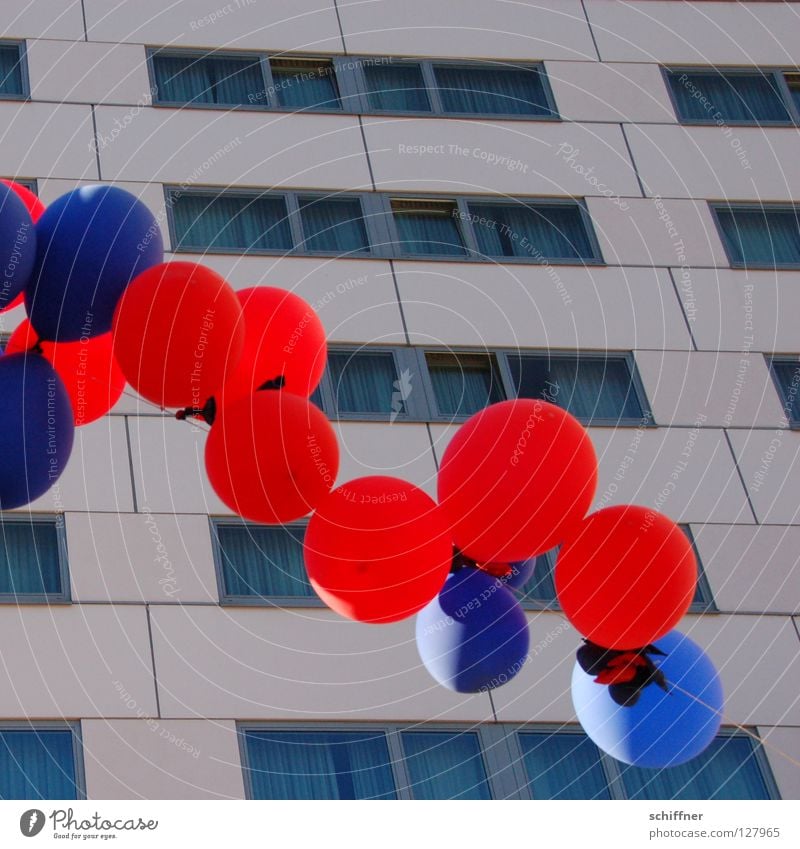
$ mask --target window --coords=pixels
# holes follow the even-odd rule
[[[310,252],[315,251],[346,255],[369,251],[369,242],[360,199],[356,197],[302,197],[298,200],[304,238],[302,248]]]
[[[438,352],[427,352],[425,357],[432,388],[436,413],[441,416],[452,417],[468,417],[489,405],[505,399],[494,356],[481,354]]]
[[[459,66],[446,64],[434,65],[434,74],[444,113],[476,115],[540,116],[553,117],[541,67],[523,67]]]
[[[208,104],[223,106],[253,105],[263,98],[264,82],[259,57],[250,56],[173,54],[152,53],[151,58],[154,82],[154,102],[191,105]]]
[[[752,206],[712,205],[728,257],[733,267],[762,267],[775,268],[800,266],[800,225],[797,208],[786,206]]]
[[[422,255],[456,256],[465,254],[465,249],[458,222],[458,210],[455,202],[423,200],[395,199],[390,203],[397,232],[397,240],[401,254]]]
[[[265,526],[215,518],[212,522],[212,533],[222,603],[283,603],[300,606],[321,604],[306,577],[303,555],[303,542],[305,525]]]
[[[698,123],[768,124],[773,123],[788,123],[792,120],[784,98],[780,72],[754,70],[750,71],[729,71],[725,72],[689,70],[685,71],[675,70],[667,72],[667,78],[679,119],[685,122]]]
[[[59,518],[39,516],[28,519],[11,514],[0,517],[0,602],[42,602],[65,601],[69,599],[69,582],[66,570],[65,538],[63,530],[63,520]]]
[[[34,194],[38,195],[37,179],[32,179],[6,175],[2,178],[14,182],[26,188]]]
[[[684,766],[662,770],[647,770],[628,767],[601,753],[579,728],[492,723],[456,726],[447,724],[326,724],[298,726],[240,723],[239,736],[248,797],[256,799],[535,799],[767,799],[779,796],[759,742],[748,735],[723,731],[704,754]]]
[[[277,104],[285,109],[298,110],[310,109],[317,110],[341,108],[333,65],[330,60],[273,58],[269,61]]]
[[[581,208],[576,204],[499,204],[477,203],[469,202],[469,219],[473,224],[479,252],[487,257],[528,257],[538,260],[596,260],[596,253],[589,236]]]
[[[329,352],[327,370],[329,377],[329,385],[335,400],[335,408],[339,415],[369,414],[403,416],[407,415],[406,402],[401,385],[401,379],[394,353],[390,351],[360,351],[349,353],[335,351]]]
[[[796,358],[771,358],[770,363],[771,373],[782,402],[784,413],[791,427],[800,427],[800,399],[798,395],[800,391],[800,359]]]
[[[41,799],[63,800],[84,798],[82,776],[79,767],[80,738],[78,728],[62,723],[53,723],[32,725],[25,723],[4,723],[0,728],[0,799],[8,800]]]
[[[28,93],[27,74],[23,58],[23,44],[16,42],[2,41],[0,45],[0,98],[7,99],[17,99],[26,97]]]
[[[367,64],[363,69],[369,108],[375,111],[404,112],[431,112],[431,106],[421,65],[417,63],[394,63],[390,65],[384,64]]]

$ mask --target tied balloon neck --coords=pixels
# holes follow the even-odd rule
[[[450,573],[452,574],[457,572],[464,568],[478,568],[477,562],[464,554],[455,546],[453,546],[453,555]]]
[[[44,350],[42,346],[42,340],[37,336],[35,343],[31,345],[27,352],[27,353],[31,354],[35,354],[40,356],[44,356]]]
[[[268,380],[258,387],[256,391],[273,390],[279,390],[284,388],[285,384],[285,375],[279,375],[276,377]]]
[[[624,650],[607,649],[588,640],[584,640],[584,645],[579,648],[576,655],[577,662],[586,674],[595,676],[594,682],[606,686],[613,701],[623,707],[632,707],[638,702],[643,690],[650,685],[655,685],[665,692],[669,693],[668,683],[664,675],[656,665],[652,657],[662,656],[666,654],[651,644],[636,649]]]
[[[202,419],[210,425],[213,425],[216,418],[217,410],[217,405],[214,397],[212,395],[206,402],[203,407],[189,407],[179,410],[175,413],[175,418],[182,421],[192,418]]]

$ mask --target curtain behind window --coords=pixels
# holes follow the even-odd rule
[[[523,758],[532,796],[537,799],[569,799],[576,800],[609,799],[610,795],[606,778],[597,747],[586,735],[577,733],[540,733],[518,732],[518,739],[523,752]]]
[[[776,88],[773,78],[760,74],[687,74],[678,72],[668,75],[680,116],[685,119],[710,121],[721,120],[730,122],[751,121],[789,121],[789,115],[780,93]],[[699,95],[706,99],[705,104]]]
[[[439,414],[449,416],[468,416],[504,398],[499,380],[491,360],[485,356],[428,354],[427,363]]]
[[[440,799],[491,799],[477,735],[470,733],[402,732],[402,742],[413,795],[415,799],[435,800]]]
[[[167,102],[194,103],[204,103],[224,105],[250,105],[264,102],[264,82],[259,60],[218,57],[162,56],[157,55],[152,57],[159,100]]]
[[[484,114],[536,115],[551,115],[540,73],[532,69],[463,68],[446,66],[435,66],[435,76],[445,112]]]
[[[368,90],[369,105],[372,109],[379,110],[429,112],[431,108],[421,68],[413,64],[397,64],[395,65],[366,65],[363,70]]]
[[[778,378],[781,389],[782,398],[787,416],[794,422],[800,420],[800,361],[772,361],[772,368]]]
[[[302,248],[311,251],[323,251],[341,254],[347,254],[366,251],[369,246],[361,203],[357,198],[327,198],[323,199],[302,199],[299,205],[305,240]]]
[[[15,46],[0,46],[0,95],[21,95],[24,93],[23,89],[21,65],[20,60],[20,50]]]
[[[401,252],[407,254],[448,255],[461,255],[465,252],[456,220],[451,210],[443,213],[399,211],[394,210],[394,218],[397,227]]]
[[[336,402],[336,409],[340,414],[357,413],[387,414],[403,411],[402,393],[398,388],[397,383],[399,379],[393,355],[388,352],[378,352],[372,353],[360,352],[354,353],[328,352],[328,368]],[[399,409],[393,411],[393,405]]]
[[[55,524],[40,522],[10,522],[0,522],[0,594],[60,594],[62,590],[58,537]]]
[[[271,69],[276,98],[280,105],[292,109],[338,109],[341,105],[339,101],[333,68],[328,65],[307,65],[291,63],[282,64],[280,60],[272,60]]]
[[[0,730],[0,799],[77,799],[77,790],[75,782],[73,740],[72,732],[68,730]]]
[[[797,213],[791,210],[778,210],[718,209],[717,216],[730,246],[733,261],[739,263],[771,266],[775,265],[800,263],[800,226]]]

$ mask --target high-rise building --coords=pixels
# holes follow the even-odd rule
[[[436,685],[417,657],[413,619],[386,626],[352,624],[322,606],[304,578],[301,523],[284,529],[249,525],[231,515],[208,486],[202,462],[206,431],[126,394],[108,416],[79,430],[69,468],[55,487],[29,507],[3,514],[0,577],[0,797],[81,798],[800,798],[800,517],[800,233],[795,202],[800,199],[800,7],[793,3],[583,0],[256,0],[105,3],[100,0],[4,0],[0,46],[0,175],[28,184],[46,204],[79,185],[110,182],[135,194],[157,215],[170,258],[203,262],[238,288],[269,284],[295,291],[315,306],[329,335],[329,366],[315,399],[335,423],[342,453],[340,481],[375,472],[403,477],[435,495],[437,464],[458,423],[487,403],[520,395],[564,405],[586,424],[601,461],[596,507],[635,502],[659,510],[684,526],[701,563],[697,595],[681,629],[704,648],[719,668],[726,693],[722,734],[700,759],[670,771],[630,769],[601,754],[579,730],[570,698],[570,678],[579,637],[558,609],[552,581],[553,553],[540,557],[523,599],[531,630],[531,656],[516,678],[490,694],[460,695]],[[21,308],[0,317],[7,333],[22,319]]]

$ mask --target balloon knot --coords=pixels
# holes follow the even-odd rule
[[[608,686],[609,694],[615,703],[623,707],[632,707],[637,703],[644,688],[654,683],[665,692],[669,692],[666,677],[655,664],[650,655],[665,656],[665,653],[652,644],[638,648],[627,650],[618,650],[608,649],[586,640],[577,653],[578,663],[586,673],[595,676],[595,683]]]
[[[453,555],[450,573],[454,573],[465,567],[477,568],[477,562],[463,554],[456,546],[453,546]]]
[[[285,379],[284,375],[280,375],[272,379],[266,381],[258,387],[256,391],[269,390],[281,390],[285,385]]]
[[[206,421],[209,425],[213,425],[216,418],[217,408],[215,399],[211,396],[202,408],[194,407],[187,407],[176,412],[175,417],[178,421],[183,421],[189,418],[198,418]]]

